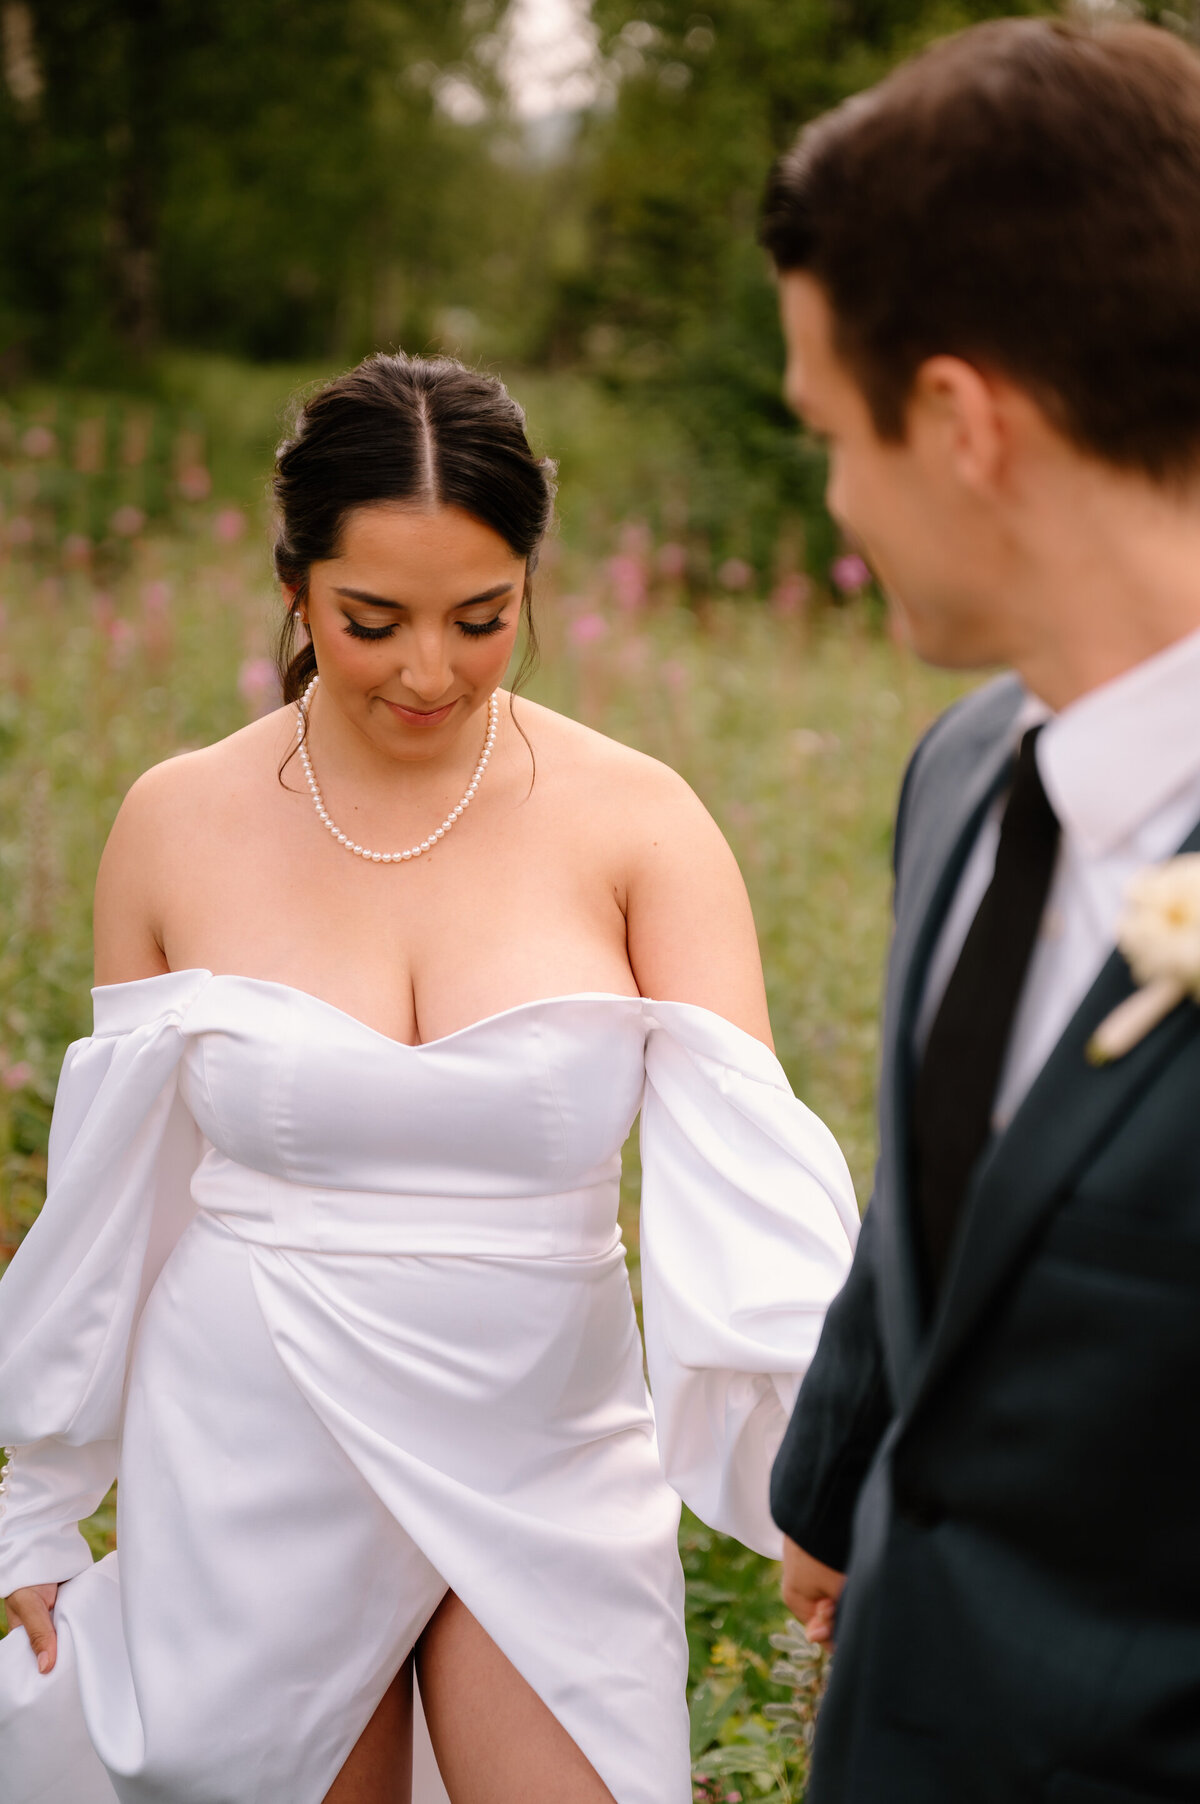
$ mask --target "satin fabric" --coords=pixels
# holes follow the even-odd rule
[[[11,1449],[0,1523],[0,1590],[58,1579],[59,1664],[42,1677],[22,1632],[0,1642],[0,1770],[10,1804],[318,1804],[447,1586],[455,1591],[573,1737],[620,1804],[688,1804],[690,1791],[677,1492],[709,1524],[777,1557],[766,1479],[798,1385],[849,1261],[859,1219],[841,1151],[762,1045],[702,1008],[596,993],[530,1002],[421,1047],[402,1045],[290,985],[194,970],[95,990],[95,1033],[68,1050],[53,1121],[47,1203],[0,1285],[0,1439]],[[617,1217],[620,1149],[640,1106],[643,1169],[641,1252],[648,1395]],[[97,1505],[119,1467],[118,1555],[93,1565],[76,1523]]]

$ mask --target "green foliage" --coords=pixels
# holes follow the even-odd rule
[[[596,0],[593,11],[621,80],[616,107],[590,120],[589,222],[592,282],[569,297],[575,341],[598,375],[654,401],[682,424],[695,466],[688,523],[722,555],[735,551],[766,572],[787,519],[807,526],[806,562],[814,573],[826,568],[836,541],[819,507],[823,466],[798,443],[780,394],[782,347],[766,259],[755,247],[756,218],[768,167],[804,122],[877,79],[898,59],[931,38],[984,18],[1041,7],[1038,0],[755,0],[614,0]]]
[[[0,329],[9,369],[30,363],[69,374],[138,367],[163,338],[258,356],[351,355],[398,334],[421,341],[444,274],[465,262],[470,242],[454,232],[463,215],[463,161],[481,163],[479,149],[435,108],[430,79],[465,54],[492,9],[473,0],[469,31],[461,4],[434,7],[400,0],[120,0],[25,0],[4,10],[28,26],[25,74],[0,85]]]

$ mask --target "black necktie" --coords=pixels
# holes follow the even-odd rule
[[[1047,896],[1058,846],[1059,826],[1038,775],[1035,748],[1040,726],[1024,734],[1002,820],[993,876],[972,923],[932,1025],[915,1087],[913,1129],[915,1194],[927,1276],[932,1294],[940,1285],[965,1191],[973,1168],[990,1135],[994,1100],[1014,1017]]]

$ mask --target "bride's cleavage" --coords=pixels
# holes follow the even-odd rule
[[[367,1033],[407,1050],[422,1050],[441,1045],[515,1015],[544,1007],[579,1001],[614,1002],[634,1002],[642,999],[636,994],[598,988],[565,992],[529,999],[489,1013],[448,1032],[428,1038],[404,1039],[373,1026],[361,1017],[306,989],[280,980],[262,978],[231,972],[211,974],[215,982],[223,979],[282,990],[306,999],[356,1025]],[[412,1012],[413,1026],[419,1028],[419,1013],[414,994]]]

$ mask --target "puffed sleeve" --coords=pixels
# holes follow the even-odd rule
[[[0,1597],[25,1584],[64,1581],[85,1568],[92,1557],[76,1525],[96,1508],[113,1480],[129,1349],[144,1301],[163,1263],[193,1213],[189,1182],[204,1143],[177,1091],[183,1016],[208,974],[190,970],[95,990],[95,1033],[67,1049],[50,1134],[47,1201],[0,1282],[0,1441],[10,1454],[0,1501]]]
[[[815,1350],[826,1309],[845,1281],[860,1223],[851,1180],[841,1150],[825,1125],[794,1096],[780,1064],[764,1045],[705,1009],[677,1003],[655,1003],[646,1046],[646,1084],[640,1131],[642,1158],[641,1257],[646,1355],[662,1462],[668,1480],[702,1521],[770,1557],[781,1556],[781,1537],[769,1514],[769,1475],[801,1381]]]

